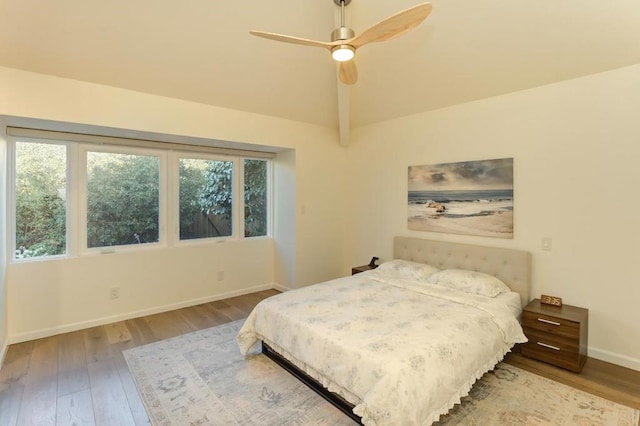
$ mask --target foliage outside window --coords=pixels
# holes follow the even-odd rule
[[[233,200],[233,161],[207,160],[181,158],[179,162],[180,200],[180,240],[203,238],[232,236]]]
[[[244,203],[245,213],[244,217],[245,221],[244,226],[245,237],[267,236],[268,218],[267,214],[268,210],[268,204],[267,181],[268,178],[267,161],[263,160],[249,159],[245,159],[244,164]]]
[[[91,248],[159,242],[159,211],[160,207],[159,184],[160,169],[159,158],[155,156],[125,154],[106,152],[87,152],[87,247]]]
[[[66,153],[66,146],[43,143],[17,142],[15,150],[15,235],[16,259],[60,255],[66,253],[66,172],[67,168]]]
[[[15,259],[75,254],[85,249],[172,242],[161,229],[176,230],[175,238],[186,240],[234,236],[238,230],[247,238],[267,236],[269,232],[269,160],[235,157],[207,158],[201,153],[193,157],[160,149],[95,149],[94,145],[71,142],[56,143],[30,139],[13,141],[14,163],[14,197]],[[170,211],[178,212],[177,226],[164,222],[175,217]],[[170,199],[169,194],[177,194],[177,200]],[[80,194],[67,199],[67,190],[71,195]],[[80,244],[69,244],[69,240]]]
[[[180,159],[180,239],[187,239],[223,236],[230,236],[232,232],[233,202],[233,161]],[[268,162],[264,160],[244,159],[244,237],[266,236],[268,232],[268,217],[267,170]]]

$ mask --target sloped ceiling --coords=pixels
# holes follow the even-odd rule
[[[245,1],[195,0],[182,1],[156,0],[0,0],[0,65],[145,92],[338,128],[338,85],[335,64],[325,50],[275,42],[251,36],[249,30],[255,29],[327,41],[340,16],[333,0]],[[360,81],[349,89],[351,126],[354,127],[640,63],[640,0],[537,0],[432,0],[433,12],[421,26],[406,35],[390,41],[365,46],[356,53]],[[358,33],[392,14],[417,4],[421,0],[353,0],[347,11],[347,23]]]

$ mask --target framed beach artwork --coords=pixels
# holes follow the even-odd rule
[[[408,229],[413,230],[485,236],[503,238],[513,238],[513,158],[498,159],[414,166],[408,167]]]

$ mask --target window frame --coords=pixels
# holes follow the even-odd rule
[[[240,211],[239,206],[243,197],[239,196],[240,190],[244,186],[239,186],[240,177],[238,172],[242,167],[243,157],[236,157],[205,153],[199,153],[188,151],[172,151],[170,155],[169,163],[171,172],[175,173],[175,179],[170,180],[172,188],[171,192],[173,208],[170,209],[173,215],[172,223],[174,224],[172,235],[172,240],[174,245],[179,246],[212,242],[222,242],[228,240],[241,239],[243,230],[239,222],[238,215]],[[230,236],[208,237],[188,239],[180,239],[180,196],[179,163],[181,159],[187,159],[211,161],[229,161],[233,163],[232,184],[232,224]]]
[[[257,155],[250,155],[245,151],[240,151],[235,155],[195,150],[186,146],[183,151],[175,144],[169,147],[142,147],[134,143],[130,145],[87,142],[75,138],[55,137],[13,135],[7,134],[7,235],[10,240],[8,246],[7,261],[11,263],[33,262],[64,259],[82,256],[90,256],[118,252],[132,252],[193,245],[212,244],[233,240],[240,241],[244,240],[271,239],[273,234],[273,169],[274,165],[272,157]],[[100,247],[88,247],[87,236],[87,152],[104,152],[137,155],[151,155],[159,158],[159,242]],[[16,145],[21,142],[58,145],[66,147],[66,252],[61,254],[20,259],[16,257],[16,219]],[[232,206],[232,236],[198,238],[194,239],[180,240],[179,193],[179,158],[227,161],[233,161]],[[264,236],[245,237],[244,232],[245,223],[244,184],[244,159],[262,160],[267,162],[267,232]]]
[[[78,183],[77,187],[78,201],[77,207],[78,215],[78,248],[80,254],[110,253],[141,250],[147,248],[151,249],[167,247],[166,213],[167,209],[167,153],[157,150],[133,147],[87,144],[79,144],[78,167]],[[157,157],[159,161],[159,183],[158,194],[159,198],[158,215],[158,241],[139,244],[126,244],[113,246],[93,247],[88,247],[88,222],[87,218],[88,200],[88,152],[110,153],[117,154]]]
[[[241,237],[248,240],[262,239],[267,238],[272,238],[273,214],[273,187],[274,183],[273,178],[273,161],[269,159],[259,158],[254,158],[245,156],[240,158],[241,160],[240,181],[240,188],[242,189],[239,206],[241,209],[239,215],[242,220]],[[261,236],[245,237],[245,212],[244,191],[245,181],[244,164],[247,159],[264,161],[267,163],[266,170],[266,195],[267,199],[266,206],[266,234]]]
[[[70,198],[72,190],[70,190],[72,177],[70,171],[70,165],[73,160],[72,149],[69,142],[53,140],[46,140],[28,137],[7,137],[8,145],[7,168],[7,218],[8,230],[7,234],[9,239],[8,250],[10,254],[7,260],[12,263],[34,262],[46,260],[51,260],[62,259],[70,257],[74,246],[71,235],[74,233],[69,229],[73,226],[70,216],[71,207]],[[64,146],[66,154],[65,189],[65,252],[60,254],[44,256],[40,256],[20,259],[16,257],[17,248],[17,197],[16,193],[17,177],[17,143],[31,143]]]

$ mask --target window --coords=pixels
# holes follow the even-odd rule
[[[193,159],[189,158],[179,158],[179,204],[180,240],[204,238],[231,236],[233,227],[233,161]]]
[[[19,259],[36,257],[62,255],[66,253],[66,213],[67,149],[66,145],[44,143],[26,142],[16,142],[15,147],[15,258]]]
[[[8,128],[12,168],[9,181],[12,207],[11,223],[14,234],[13,260],[51,256],[74,255],[153,246],[165,247],[176,243],[187,244],[192,240],[265,237],[270,235],[271,155],[244,151],[217,150],[210,147],[195,147],[146,141],[112,139],[92,136],[12,128]]]
[[[160,184],[160,162],[157,156],[104,152],[88,151],[86,158],[87,179],[86,204],[87,248],[115,246],[159,242]]]
[[[268,162],[264,160],[250,159],[244,159],[244,229],[245,237],[254,237],[267,235],[268,227],[268,195],[267,191],[268,187]]]

